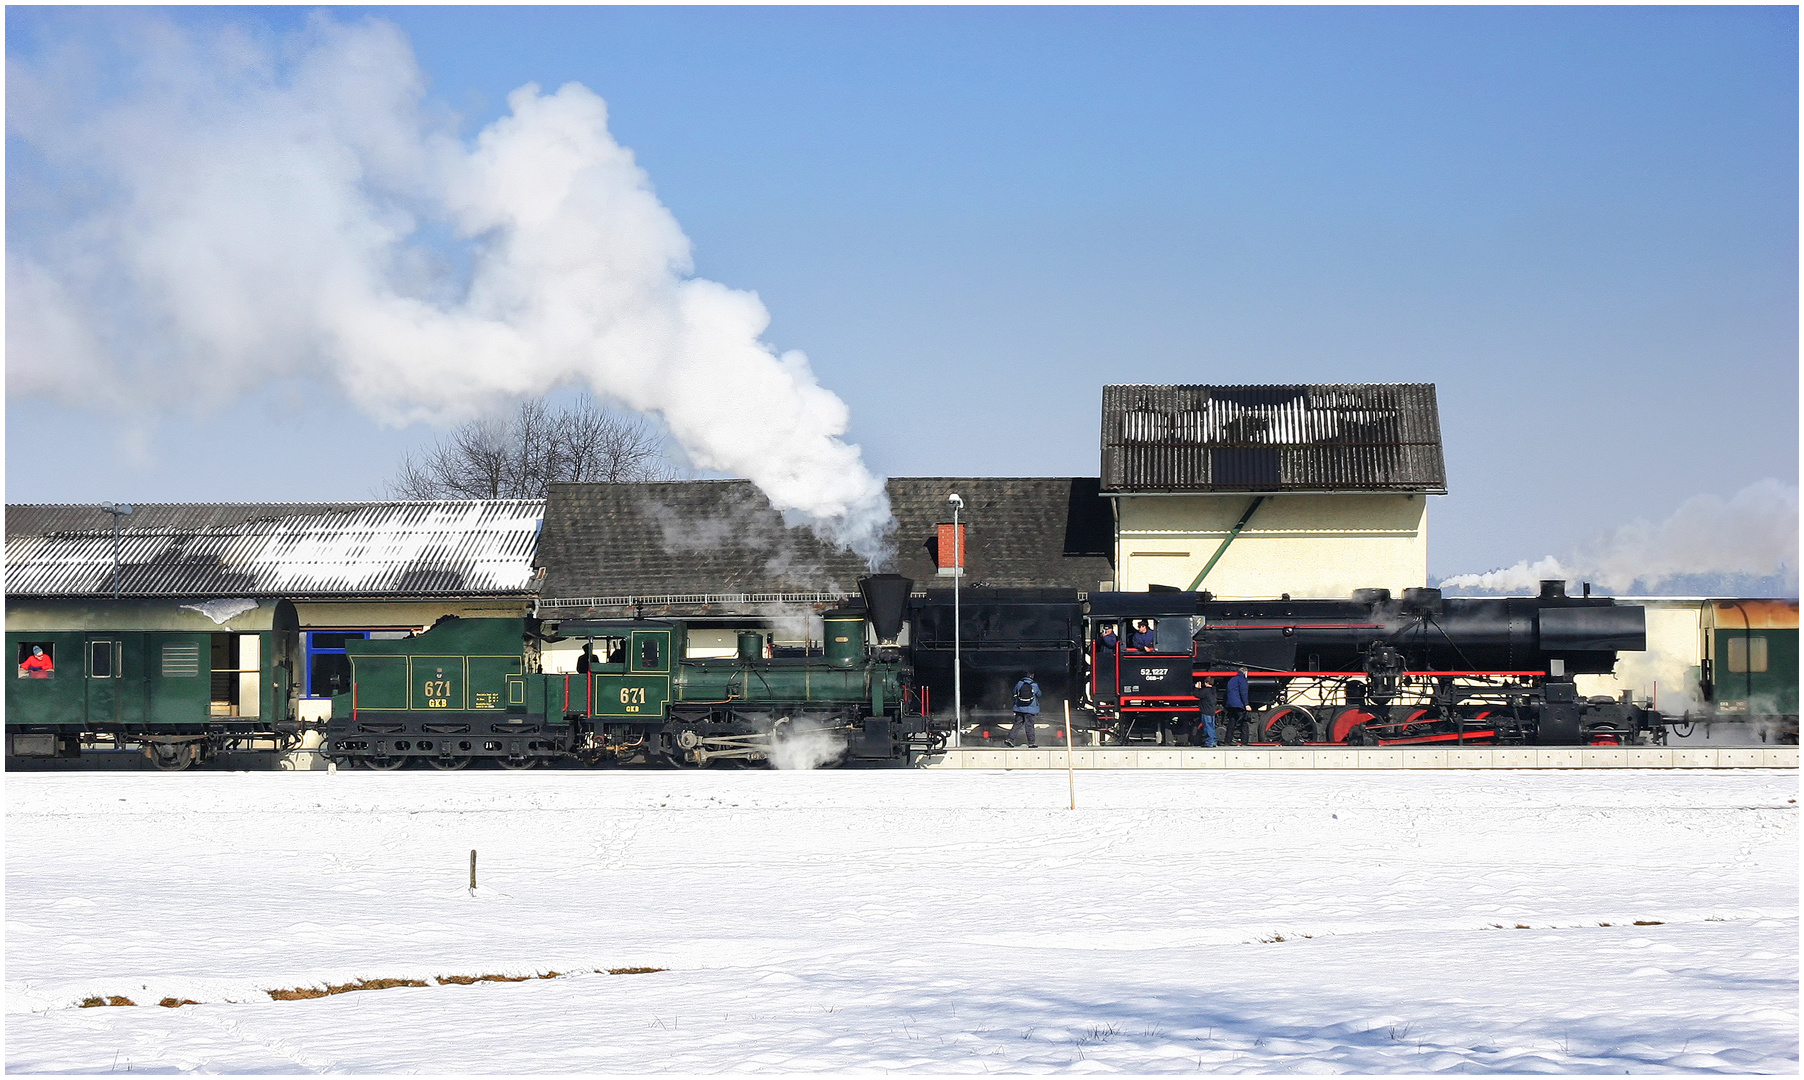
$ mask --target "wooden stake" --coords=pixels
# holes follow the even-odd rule
[[[1069,799],[1069,809],[1075,810],[1075,787],[1073,757],[1074,753],[1074,743],[1069,700],[1064,700],[1065,733],[1067,741],[1067,756]]]
[[[476,871],[477,861],[477,851],[473,848],[470,853],[470,880],[469,887],[473,892],[477,887]]]

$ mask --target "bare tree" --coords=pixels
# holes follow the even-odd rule
[[[542,398],[523,401],[511,417],[469,421],[420,454],[407,454],[390,484],[391,496],[403,499],[545,499],[550,482],[591,481],[617,482],[668,479],[675,474],[662,455],[662,441],[641,416],[625,416],[599,407],[586,396],[567,408],[555,409]]]

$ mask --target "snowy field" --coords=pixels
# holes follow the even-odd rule
[[[1390,772],[1080,772],[1077,812],[1066,810],[1066,775],[1048,772],[571,771],[8,775],[6,783],[6,1067],[9,1072],[1277,1072],[1798,1072],[1798,783],[1791,771]],[[359,981],[408,978],[430,984],[272,1001],[266,991]],[[456,985],[435,977],[552,973],[559,977]],[[77,1007],[89,997],[131,999],[138,1007]],[[479,890],[467,890],[469,849],[479,849]]]

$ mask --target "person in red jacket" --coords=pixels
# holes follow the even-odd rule
[[[54,672],[54,664],[51,658],[40,645],[33,645],[29,656],[21,663],[19,671],[20,677],[37,678],[50,678]]]

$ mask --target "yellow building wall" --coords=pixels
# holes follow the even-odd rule
[[[531,601],[515,598],[490,599],[427,599],[408,601],[298,601],[295,605],[301,629],[330,628],[365,628],[426,629],[443,616],[450,615],[462,618],[523,618],[531,611]]]
[[[1613,675],[1578,675],[1573,678],[1580,694],[1618,697],[1627,689],[1638,703],[1652,699],[1660,710],[1676,714],[1703,707],[1697,682],[1703,641],[1702,619],[1708,604],[1699,600],[1618,601],[1644,607],[1647,642],[1646,652],[1620,652]]]
[[[1200,586],[1222,598],[1264,598],[1287,594],[1300,598],[1341,598],[1358,588],[1381,587],[1400,593],[1402,589],[1427,585],[1426,497],[1420,494],[1292,495],[1268,496]],[[1117,498],[1116,587],[1122,591],[1144,591],[1153,584],[1187,588],[1222,543],[1251,502],[1252,496],[1124,496]]]

